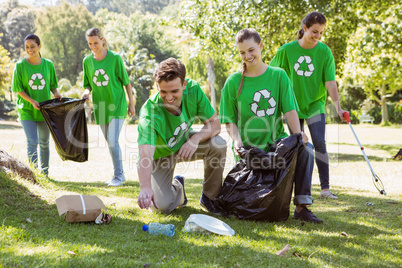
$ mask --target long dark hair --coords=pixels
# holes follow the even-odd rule
[[[322,13],[318,12],[312,12],[308,14],[307,14],[303,20],[302,21],[301,29],[298,32],[298,39],[300,39],[303,37],[304,33],[303,27],[305,24],[307,28],[309,28],[315,24],[319,24],[322,25],[326,24],[327,21],[325,17]]]
[[[252,38],[258,44],[262,43],[261,42],[261,38],[257,31],[255,29],[251,28],[245,28],[247,29],[243,29],[238,32],[235,38],[236,44],[238,43],[242,43],[243,41],[248,40]],[[240,96],[242,89],[244,81],[244,77],[247,70],[247,66],[245,62],[243,62],[242,69],[241,71],[242,77],[238,90],[238,95],[236,96]]]
[[[41,42],[40,43],[40,39],[37,35],[33,34],[30,34],[26,36],[24,40],[25,41],[30,40],[34,40],[37,45],[40,46]],[[39,51],[39,55],[41,58],[41,54]]]

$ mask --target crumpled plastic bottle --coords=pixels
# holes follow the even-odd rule
[[[142,230],[147,232],[152,235],[161,235],[170,236],[168,237],[174,236],[175,232],[175,226],[172,224],[164,224],[152,222],[151,222],[147,225],[143,225]]]

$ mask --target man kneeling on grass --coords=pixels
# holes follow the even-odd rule
[[[204,163],[204,175],[203,192],[200,199],[200,204],[211,213],[218,213],[211,202],[219,193],[222,186],[222,177],[226,152],[226,141],[218,135],[221,129],[218,117],[198,83],[190,79],[185,79],[186,69],[181,62],[173,58],[169,58],[159,64],[154,74],[158,92],[147,100],[141,109],[138,128],[138,135],[139,156],[138,171],[140,186],[140,193],[138,199],[138,205],[143,209],[151,208],[164,213],[169,213],[178,207],[182,207],[188,204],[184,189],[184,178],[180,176],[173,177],[175,166],[178,161],[191,161],[203,159]],[[204,125],[199,132],[192,131],[191,127],[197,117]]]

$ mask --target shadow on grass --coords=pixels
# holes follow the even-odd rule
[[[23,127],[19,125],[18,125],[3,123],[1,123],[0,126],[0,130],[3,129],[9,129],[13,130],[16,129],[20,129]]]
[[[362,144],[363,147],[366,148],[374,150],[380,150],[388,152],[390,156],[392,156],[396,154],[402,147],[402,144],[392,144],[394,145],[386,144],[366,144],[368,145]],[[329,143],[332,144],[338,145],[357,146],[358,148],[358,144],[356,143]]]
[[[348,162],[360,162],[365,161],[363,154],[350,154],[334,153],[330,153],[328,154],[331,161]],[[369,161],[378,162],[383,162],[389,160],[389,158],[373,156],[368,156]]]
[[[3,224],[0,230],[1,243],[6,249],[0,251],[1,258],[3,265],[28,267],[37,266],[86,266],[90,267],[110,265],[124,267],[130,266],[143,267],[147,262],[153,267],[217,267],[251,266],[290,267],[354,266],[359,264],[365,267],[398,266],[402,260],[399,256],[401,229],[401,202],[392,205],[382,196],[365,196],[366,192],[354,192],[343,189],[339,200],[316,200],[311,209],[316,215],[324,220],[324,224],[319,225],[292,220],[294,205],[291,206],[290,216],[287,221],[274,223],[246,221],[230,218],[217,217],[236,230],[236,235],[232,237],[195,233],[187,233],[183,231],[184,223],[189,216],[196,213],[209,214],[201,210],[199,199],[202,189],[202,180],[186,180],[186,192],[189,202],[187,207],[175,210],[170,216],[140,210],[135,206],[123,209],[109,208],[108,213],[112,214],[112,222],[107,225],[98,225],[91,223],[66,223],[63,217],[59,217],[55,204],[51,204],[31,193],[29,189],[12,179],[0,177],[0,204],[3,209],[0,212],[0,220]],[[60,182],[52,180],[49,182],[59,189],[84,194],[96,194],[101,198],[107,196],[137,198],[139,191],[139,182],[128,181],[122,187],[110,188],[101,183]],[[176,233],[174,237],[153,237],[140,230],[142,225],[150,220],[176,224]],[[291,252],[285,257],[279,257],[273,254],[287,244],[291,245]],[[318,196],[319,187],[313,187],[313,196]],[[302,258],[292,257],[292,252],[300,254]],[[16,244],[19,249],[9,250]],[[342,231],[347,233],[347,237],[340,235]],[[367,201],[375,204],[367,207]],[[27,222],[27,218],[33,219],[31,223]],[[73,251],[76,255],[69,254],[68,251]]]

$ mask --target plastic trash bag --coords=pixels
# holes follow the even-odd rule
[[[281,140],[277,145],[275,152],[267,152],[251,146],[245,146],[240,148],[241,159],[236,164],[226,177],[222,189],[220,193],[214,201],[215,206],[223,216],[235,216],[240,219],[254,220],[259,221],[278,221],[287,220],[289,216],[289,211],[293,187],[294,175],[297,160],[298,150],[303,143],[301,134],[296,134]]]
[[[62,98],[61,100],[57,99],[53,99],[40,103],[40,109],[49,128],[56,146],[56,150],[63,161],[68,160],[79,162],[84,162],[88,160],[88,135],[84,104],[85,100],[83,99]]]

